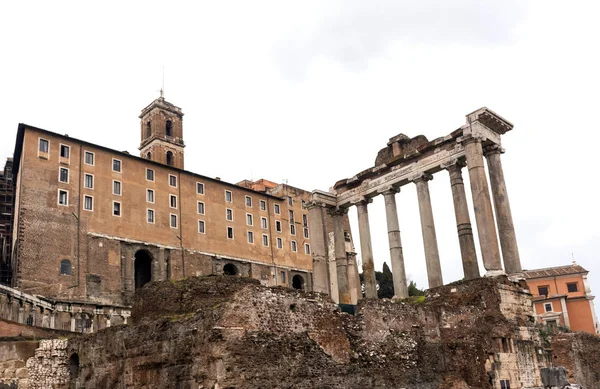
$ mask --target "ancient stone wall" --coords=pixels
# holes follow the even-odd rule
[[[586,389],[600,389],[600,337],[595,335],[583,332],[577,332],[573,333],[562,333],[551,337],[552,353],[552,362],[554,366],[561,366],[565,368],[567,372],[567,378],[571,384],[577,384],[581,385]]]

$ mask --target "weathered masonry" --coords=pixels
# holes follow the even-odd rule
[[[484,107],[466,116],[466,124],[446,136],[429,141],[422,135],[412,138],[400,134],[390,139],[386,147],[379,151],[374,166],[351,177],[337,182],[332,192],[314,191],[310,209],[313,252],[313,286],[315,291],[331,293],[339,292],[339,304],[356,304],[357,296],[355,283],[356,263],[346,257],[344,250],[341,220],[351,206],[357,206],[366,298],[376,298],[375,279],[367,205],[377,196],[384,195],[395,294],[399,297],[408,296],[396,200],[396,195],[404,185],[416,184],[428,278],[430,288],[443,285],[435,227],[428,185],[434,174],[444,170],[450,175],[463,268],[466,280],[480,276],[461,168],[467,166],[473,201],[474,211],[482,257],[487,276],[522,273],[520,259],[500,157],[502,152],[501,136],[513,129],[513,125],[492,111]],[[335,256],[328,255],[325,235],[321,234],[324,214],[332,215],[334,226]],[[485,171],[484,159],[488,161],[489,183]]]

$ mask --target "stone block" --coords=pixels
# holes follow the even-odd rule
[[[544,387],[557,387],[562,388],[570,384],[567,378],[566,369],[563,367],[552,367],[548,368],[541,368],[541,377]]]
[[[22,368],[18,368],[15,372],[15,377],[18,378],[22,379],[23,378],[28,378],[29,374],[29,372],[27,368],[21,367]]]

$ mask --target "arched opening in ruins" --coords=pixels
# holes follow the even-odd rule
[[[294,289],[303,290],[305,289],[305,283],[304,278],[300,275],[294,275],[292,279],[292,286]]]
[[[79,371],[79,357],[77,353],[75,353],[70,356],[69,361],[69,378],[71,382],[73,382],[78,379]]]
[[[229,275],[234,276],[239,274],[238,270],[236,266],[228,263],[229,264],[225,264],[223,268],[223,274],[225,275]]]
[[[151,281],[152,271],[151,272],[152,262],[152,257],[150,253],[146,250],[138,250],[135,254],[134,268],[135,290],[136,290],[142,287],[147,283]]]
[[[166,136],[172,136],[172,122],[171,120],[167,120],[166,123]]]

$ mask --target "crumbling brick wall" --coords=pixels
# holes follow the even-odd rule
[[[583,332],[577,332],[573,333],[562,333],[551,337],[552,353],[552,362],[554,366],[563,366],[567,371],[567,378],[570,383],[582,385],[586,389],[600,389],[600,337],[595,335]]]

